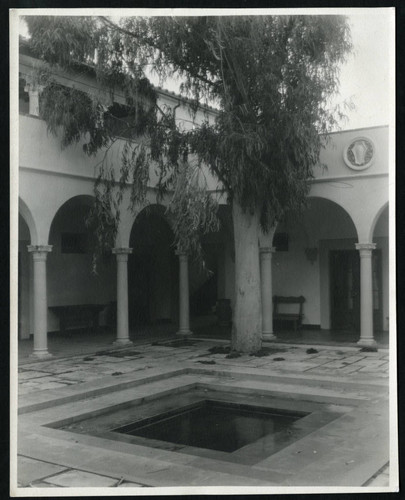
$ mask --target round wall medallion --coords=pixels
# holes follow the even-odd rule
[[[352,169],[357,170],[362,170],[366,169],[371,166],[374,160],[375,156],[375,147],[373,142],[369,138],[363,137],[359,137],[350,142],[350,143],[344,150],[343,157],[346,165]]]

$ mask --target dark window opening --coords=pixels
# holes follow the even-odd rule
[[[133,138],[137,135],[136,133],[137,127],[136,114],[134,109],[128,106],[114,103],[109,109],[105,115],[105,119],[108,124],[113,135],[125,138]]]

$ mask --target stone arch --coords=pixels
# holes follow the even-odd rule
[[[273,269],[273,294],[287,296],[291,295],[296,296],[302,295],[306,298],[303,324],[318,325],[322,328],[329,328],[331,319],[330,294],[331,281],[330,276],[330,257],[332,251],[348,251],[355,252],[355,244],[358,240],[358,232],[353,218],[342,205],[324,196],[313,195],[308,198],[308,208],[301,213],[289,212],[284,219],[279,222],[273,241],[273,246],[277,249],[272,259]]]
[[[310,200],[322,200],[331,206],[338,207],[338,209],[346,218],[347,222],[351,224],[352,228],[355,232],[355,236],[357,240],[358,238],[358,230],[356,226],[355,222],[350,214],[343,205],[339,203],[335,200],[333,200],[325,196],[315,195],[309,195],[308,198]]]
[[[376,248],[373,250],[372,255],[373,264],[372,268],[373,294],[373,321],[375,330],[389,331],[389,282],[390,278],[389,267],[389,203],[385,202],[376,212],[371,224],[370,231],[369,242],[375,243]]]
[[[28,170],[22,170],[20,177],[20,197],[30,209],[35,222],[37,233],[37,240],[36,244],[45,245],[48,243],[50,227],[58,210],[71,198],[80,195],[93,196],[94,183],[91,179],[72,176],[46,175],[38,175]]]
[[[146,218],[151,217],[156,218],[160,220],[165,223],[169,227],[171,232],[173,233],[173,221],[170,216],[166,212],[166,208],[164,205],[157,203],[151,203],[144,206],[136,215],[132,224],[130,232],[129,239],[131,240],[134,229]]]
[[[55,229],[55,225],[59,223],[62,215],[67,212],[73,212],[71,217],[69,223],[77,224],[84,223],[84,213],[79,212],[87,212],[91,207],[94,202],[95,197],[90,195],[84,194],[80,194],[82,195],[77,195],[70,198],[61,203],[55,212],[50,224],[49,228],[48,239],[49,244],[54,244],[53,240]],[[83,218],[80,217],[83,215]],[[83,208],[84,210],[80,209]]]
[[[277,230],[278,224],[278,222],[275,222],[273,226],[271,227],[267,233],[265,233],[262,231],[260,231],[259,239],[259,243],[260,247],[272,247],[273,243],[274,236]]]
[[[81,204],[90,207],[95,199],[93,192],[94,183],[84,182],[77,182],[77,179],[66,179],[63,190],[64,196],[55,198],[50,208],[50,212],[48,218],[49,219],[47,229],[47,240],[48,242],[52,225],[61,210],[65,210],[66,208],[75,204]]]
[[[18,335],[19,339],[29,339],[33,331],[32,276],[32,268],[31,255],[27,250],[27,244],[36,245],[39,243],[36,225],[31,212],[26,203],[20,197],[19,199],[18,248],[18,277],[17,290],[18,312]]]
[[[72,206],[77,204],[81,204],[88,207],[91,207],[95,200],[94,196],[87,194],[80,194],[71,197],[65,200],[59,204],[55,211],[54,215],[52,219],[50,230],[51,231],[52,224],[54,223],[55,219],[61,211],[66,209]]]
[[[133,249],[128,259],[128,286],[129,320],[130,326],[141,325],[146,325],[154,323],[167,323],[176,321],[178,305],[178,265],[175,253],[173,232],[169,221],[165,213],[165,206],[157,204],[148,204],[138,213],[133,223],[129,237],[129,246]]]
[[[170,224],[169,219],[170,219],[166,214],[166,208],[164,205],[157,203],[150,203],[146,205],[138,212],[138,213],[136,217],[137,218],[141,217],[146,214],[151,213],[158,215],[166,220],[167,223]]]
[[[378,209],[373,218],[371,224],[369,234],[369,240],[367,241],[371,242],[372,241],[375,229],[378,222],[386,209],[387,209],[388,212],[389,206],[389,202],[387,201]]]
[[[54,216],[50,225],[48,240],[52,248],[47,260],[48,294],[48,303],[50,307],[57,306],[97,304],[106,306],[100,318],[100,324],[105,324],[108,320],[108,305],[116,300],[116,266],[114,256],[110,253],[97,255],[96,268],[94,268],[94,237],[85,222],[88,211],[93,203],[94,197],[90,195],[81,194],[70,198],[60,205]],[[48,319],[49,331],[59,330],[59,325],[51,310]]]
[[[147,200],[144,205],[138,207],[134,210],[130,209],[131,204],[130,197],[130,193],[126,190],[121,207],[121,213],[115,245],[117,247],[129,247],[131,235],[135,221],[142,214],[144,214],[150,211],[155,213],[159,213],[164,218],[173,231],[173,222],[171,219],[170,214],[165,214],[166,207],[164,199],[162,203],[157,203],[155,193],[148,191],[147,196]]]
[[[23,218],[28,227],[30,235],[30,241],[31,245],[38,245],[38,234],[36,225],[34,219],[30,210],[25,202],[19,197],[19,213]]]
[[[288,249],[292,243],[300,241],[301,250],[308,249],[308,258],[311,259],[314,255],[315,250],[311,250],[318,246],[319,241],[337,239],[352,240],[354,250],[354,243],[358,241],[358,233],[356,225],[352,217],[341,205],[330,199],[325,197],[316,195],[308,197],[308,204],[305,210],[301,211],[290,211],[286,213],[284,218],[277,223],[274,233],[272,244],[274,246],[282,251],[291,251]]]

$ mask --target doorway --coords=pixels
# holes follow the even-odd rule
[[[331,320],[331,328],[335,330],[360,331],[360,256],[358,250],[332,250],[330,254]],[[372,257],[373,309],[373,318],[374,330],[379,331],[382,326],[382,287],[381,264],[381,250],[375,250]]]
[[[138,214],[132,228],[130,239],[130,247],[134,249],[128,260],[128,290],[129,312],[129,327],[171,323],[176,317],[178,290],[178,270],[177,259],[174,253],[173,242],[174,236],[165,216],[163,207],[156,205],[150,205]]]

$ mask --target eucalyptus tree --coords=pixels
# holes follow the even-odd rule
[[[153,163],[159,175],[159,193],[172,192],[169,209],[174,213],[176,243],[182,250],[198,254],[200,250],[198,235],[216,227],[216,203],[204,189],[202,172],[207,167],[218,180],[232,209],[235,241],[235,306],[232,337],[232,349],[243,352],[252,352],[261,348],[261,307],[258,241],[260,230],[267,233],[287,210],[300,210],[304,205],[313,168],[318,162],[323,135],[337,125],[338,115],[330,107],[331,98],[338,92],[340,66],[351,50],[350,32],[346,18],[339,16],[258,15],[254,16],[126,17],[116,21],[103,17],[26,17],[30,33],[30,45],[38,56],[71,71],[90,66],[105,94],[93,96],[49,82],[42,95],[42,114],[52,132],[59,133],[64,146],[86,138],[85,151],[89,154],[108,148],[117,138],[116,120],[118,108],[113,103],[114,92],[119,88],[125,95],[127,114],[124,123],[129,138],[123,150],[118,180],[107,161],[102,164],[96,186],[95,215],[100,241],[105,234],[114,235],[124,184],[131,182],[131,200],[133,207],[144,202],[150,167]],[[190,131],[178,128],[173,110],[159,108],[156,91],[148,80],[146,68],[154,70],[163,80],[174,75],[180,78],[182,95],[189,99],[190,107],[196,112],[203,103],[215,103],[218,109],[214,124],[206,120]]]

